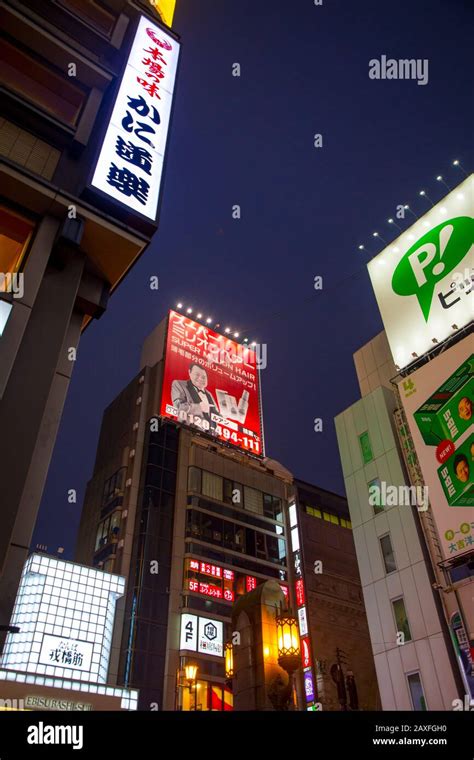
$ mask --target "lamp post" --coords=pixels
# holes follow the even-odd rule
[[[231,681],[234,675],[234,665],[233,650],[233,646],[231,642],[227,642],[225,646],[225,676],[228,681]]]
[[[300,643],[298,626],[298,622],[290,609],[280,611],[276,618],[278,655],[278,664],[288,673],[289,679],[287,688],[282,688],[282,683],[275,683],[271,695],[269,694],[271,700],[276,710],[287,710],[291,700],[293,689],[293,674],[300,665]]]
[[[192,694],[193,688],[194,684],[194,710],[197,711],[197,676],[198,666],[193,663],[189,663],[185,665],[185,680],[188,686],[190,695]]]

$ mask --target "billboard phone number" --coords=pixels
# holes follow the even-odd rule
[[[260,454],[260,442],[249,436],[241,435],[218,422],[211,428],[210,422],[199,416],[191,414],[182,410],[178,412],[173,406],[166,406],[166,412],[178,417],[179,421],[194,427],[212,435],[213,433],[218,437],[243,448],[256,454]]]

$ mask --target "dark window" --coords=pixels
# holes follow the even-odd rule
[[[25,99],[33,102],[36,106],[45,111],[55,118],[71,126],[76,125],[83,105],[87,96],[86,92],[71,82],[65,74],[56,73],[53,69],[44,65],[38,60],[12,45],[5,40],[0,40],[0,64],[2,71],[2,83]]]

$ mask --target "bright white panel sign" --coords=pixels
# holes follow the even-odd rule
[[[403,233],[367,265],[395,364],[402,369],[470,322],[474,316],[473,280],[474,276],[474,175],[471,175]]]
[[[176,40],[145,17],[141,17],[101,149],[91,184],[119,202],[153,220],[156,218],[163,165],[180,46]]]
[[[223,657],[223,623],[220,621],[199,617],[198,651],[205,654]]]
[[[46,665],[60,666],[77,670],[90,671],[93,649],[93,644],[87,642],[74,640],[52,635],[44,635],[40,655],[39,662]]]

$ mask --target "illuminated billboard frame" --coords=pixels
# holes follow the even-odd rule
[[[227,444],[258,457],[265,456],[261,408],[260,377],[256,352],[250,347],[221,334],[181,313],[170,309],[168,317],[160,415],[178,422],[219,442]]]
[[[123,204],[130,211],[141,215],[155,222],[157,214],[172,106],[180,47],[180,43],[169,33],[145,16],[141,16],[137,28],[92,177],[90,187]]]
[[[400,371],[471,322],[473,317],[474,233],[474,175],[471,175],[443,198],[368,263],[368,270],[395,364]]]
[[[400,396],[425,484],[428,488],[429,508],[438,533],[443,558],[448,560],[472,550],[474,543],[474,489],[472,473],[474,469],[474,438],[473,434],[474,404],[472,381],[474,374],[474,357],[472,353],[472,336],[469,335],[398,383]],[[471,424],[465,425],[467,415]]]

